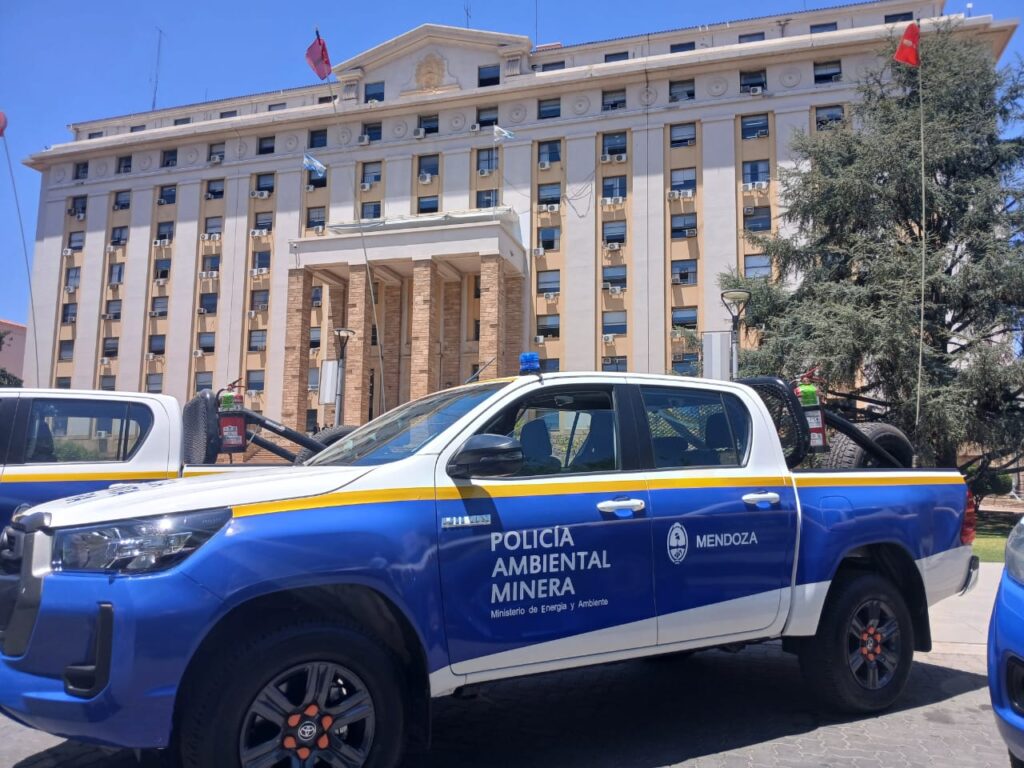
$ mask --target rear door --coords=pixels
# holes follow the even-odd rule
[[[700,639],[767,631],[785,620],[784,601],[788,601],[793,568],[797,526],[796,498],[778,450],[767,441],[776,435],[750,394],[742,390],[725,391],[711,387],[642,384],[639,388],[650,471],[655,596],[658,608],[658,641],[664,645]]]
[[[7,460],[8,449],[10,444],[14,428],[14,417],[16,412],[19,395],[14,392],[8,392],[0,396],[0,530],[2,530],[3,520],[10,516],[10,512],[6,512],[6,505],[3,498],[3,475]]]

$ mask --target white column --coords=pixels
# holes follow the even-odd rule
[[[64,246],[62,239],[66,204],[63,199],[44,202],[50,172],[44,175],[37,216],[38,224],[31,281],[31,300],[28,319],[23,370],[23,378],[26,386],[52,386],[57,313],[56,307],[60,305],[63,263],[61,252]]]
[[[632,157],[633,169],[632,200],[630,206],[629,236],[632,241],[632,265],[628,277],[630,352],[630,371],[665,373],[665,333],[668,322],[665,309],[665,285],[667,268],[665,261],[665,198],[663,125],[634,129]]]
[[[388,158],[385,162],[386,195],[383,207],[383,216],[386,217],[410,215],[413,211],[412,204],[412,191],[411,187],[412,161],[412,156]]]
[[[442,170],[442,210],[449,211],[466,210],[475,207],[475,201],[471,201],[469,188],[471,169],[471,152],[469,148],[448,151],[441,154]]]
[[[288,271],[293,262],[289,248],[289,240],[298,238],[302,231],[301,190],[305,180],[301,171],[279,171],[276,178],[275,189],[276,208],[273,235],[269,308],[267,367],[265,373],[264,413],[270,418],[277,420],[281,418],[284,378],[285,337],[288,313],[301,311],[301,307],[289,308],[288,303]]]
[[[332,223],[352,221],[356,218],[355,203],[356,165],[354,161],[346,160],[345,162],[329,165],[329,208],[327,222]]]
[[[122,302],[121,329],[118,370],[118,388],[128,390],[140,390],[140,374],[146,333],[151,324],[148,317],[149,307],[146,302],[149,283],[150,262],[152,258],[152,214],[155,191],[153,187],[132,189],[129,238],[125,250],[124,281],[119,290],[119,296]],[[103,274],[104,283],[108,276]]]
[[[532,159],[533,146],[531,142],[516,142],[502,144],[499,170],[503,179],[501,204],[512,207],[519,216],[520,237],[522,242],[528,249],[531,241],[532,203],[532,174],[534,165]],[[527,262],[528,270],[531,263],[528,258]]]
[[[177,217],[173,250],[168,309],[168,331],[163,368],[163,392],[175,397],[182,403],[186,402],[193,389],[188,379],[191,361],[191,352],[194,347],[197,263],[197,254],[199,247],[199,233],[203,228],[198,220],[200,207],[200,181],[177,184]]]
[[[81,282],[75,297],[78,304],[78,314],[80,321],[76,324],[74,364],[72,378],[72,388],[92,389],[96,386],[95,377],[99,354],[99,318],[103,287],[105,280],[103,274],[106,227],[109,209],[107,194],[89,194],[87,200],[87,219],[85,223],[85,243],[82,253]],[[118,380],[117,385],[119,389],[132,388]]]
[[[214,390],[239,378],[241,368],[242,330],[244,326],[245,294],[247,287],[247,267],[249,236],[249,174],[227,179],[225,183],[225,215],[220,272],[216,338],[216,364],[214,376]]]
[[[699,269],[702,298],[702,332],[730,330],[732,321],[721,301],[718,275],[737,265],[737,218],[734,119],[732,115],[703,120],[701,131],[702,165],[702,214],[703,230],[701,234],[702,260]]]
[[[810,124],[810,109],[806,107],[797,107],[775,112],[775,129],[774,133],[776,161],[776,167],[771,184],[771,195],[772,215],[778,225],[779,235],[786,236],[794,235],[795,227],[790,224],[784,224],[779,218],[785,210],[784,202],[781,197],[781,188],[777,180],[783,170],[790,171],[795,169],[797,163],[790,145],[796,132],[808,132]]]
[[[593,370],[597,368],[596,351],[597,324],[596,319],[597,283],[596,228],[595,219],[599,204],[600,191],[595,188],[596,162],[596,137],[585,136],[566,139],[567,184],[566,195],[578,199],[575,205],[565,207],[561,248],[563,257],[561,336],[565,353],[561,366],[563,370]],[[590,188],[589,199],[585,191]]]

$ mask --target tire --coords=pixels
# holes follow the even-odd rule
[[[305,765],[308,758],[326,752],[362,757],[344,764],[369,768],[394,768],[403,756],[406,728],[399,666],[381,643],[356,628],[323,622],[293,623],[261,632],[239,648],[227,647],[197,673],[195,686],[184,694],[176,745],[182,768],[247,768],[263,753],[265,765],[278,765],[264,753],[277,752],[282,765]]]
[[[840,576],[834,584],[823,611],[816,635],[801,643],[799,654],[801,671],[806,683],[823,706],[843,712],[865,714],[886,709],[894,703],[905,688],[913,658],[914,638],[911,616],[903,598],[891,582],[876,573],[855,573]],[[873,604],[880,607],[878,626],[871,626],[867,618],[872,615]],[[868,629],[876,630],[871,638],[865,636]],[[863,631],[858,636],[853,632],[859,625]]]
[[[313,439],[317,440],[327,446],[329,446],[341,439],[353,431],[356,427],[349,425],[339,425],[337,426],[328,427],[313,435]],[[318,453],[308,448],[302,448],[296,455],[294,464],[301,464]]]
[[[895,458],[904,467],[909,468],[913,466],[914,448],[908,437],[898,428],[889,424],[878,422],[870,422],[857,425],[859,430],[877,443]],[[830,450],[825,462],[826,467],[840,469],[849,469],[879,466],[878,461],[846,435],[838,434],[831,441]]]
[[[1018,759],[1012,752],[1009,753],[1010,767],[1013,768],[1024,768],[1024,760]]]

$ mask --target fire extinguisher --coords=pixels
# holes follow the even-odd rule
[[[814,367],[803,374],[794,388],[795,393],[803,410],[808,426],[810,434],[810,453],[822,453],[828,451],[824,414],[819,395],[819,390],[817,384],[822,381],[818,375],[818,368]]]
[[[237,408],[233,391],[229,388],[221,391],[219,399],[218,424],[221,444],[220,451],[226,453],[235,453],[244,452],[246,448],[246,432],[245,417]]]

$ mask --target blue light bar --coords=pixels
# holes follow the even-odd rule
[[[525,352],[520,354],[519,360],[520,362],[520,375],[539,373],[541,369],[538,352]]]

